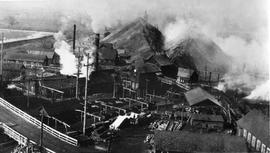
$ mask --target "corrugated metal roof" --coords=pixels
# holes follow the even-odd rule
[[[216,115],[202,114],[193,114],[192,117],[193,120],[205,121],[216,122],[224,122],[224,120],[222,116],[220,115]]]
[[[217,105],[222,107],[221,103],[212,95],[207,92],[201,88],[199,87],[196,88],[186,92],[185,95],[186,99],[190,105],[191,106],[198,104],[206,100],[210,100],[213,103]]]
[[[50,59],[52,59],[54,54],[57,54],[55,52],[51,51],[47,51],[33,50],[27,50],[28,55],[29,54],[36,55],[44,55],[48,57]]]
[[[270,134],[269,117],[265,115],[261,112],[259,110],[255,110],[255,109],[249,112],[243,117],[237,121],[238,126],[239,126],[242,128],[244,128],[250,132],[258,139],[260,139],[265,145],[270,146],[270,138],[269,140]]]
[[[154,139],[156,148],[156,150],[168,152],[247,152],[247,148],[244,139],[240,137],[223,134],[213,133],[206,133],[202,134],[194,132],[183,131],[160,131],[156,130],[154,135]]]

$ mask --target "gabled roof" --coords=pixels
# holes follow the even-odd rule
[[[154,143],[155,141],[156,150],[168,152],[183,152],[187,153],[196,152],[247,152],[247,147],[243,138],[237,136],[233,136],[225,134],[211,133],[204,133],[202,134],[193,132],[183,131],[162,131],[156,130],[154,136]]]
[[[221,103],[212,95],[207,92],[201,88],[199,87],[196,88],[186,92],[185,95],[186,99],[188,102],[190,106],[196,105],[206,100],[208,100],[217,105],[221,107],[222,107]]]
[[[169,58],[164,55],[156,55],[152,56],[152,59],[160,66],[165,66],[172,65],[172,64],[169,59]]]
[[[6,54],[4,57],[5,60],[19,60],[23,61],[38,62],[44,62],[44,60],[45,60],[47,56],[45,55],[35,55],[31,54],[19,53],[12,53],[10,54]]]
[[[160,72],[161,71],[159,67],[154,64],[150,63],[143,63],[139,65],[136,67],[138,73],[142,73],[140,74],[147,73],[153,73]]]
[[[254,109],[249,112],[243,117],[237,121],[238,126],[245,129],[250,132],[258,139],[260,139],[265,145],[270,146],[270,141],[269,137],[270,137],[269,117],[265,115],[261,112],[258,110]]]
[[[147,52],[143,52],[142,51],[141,56],[143,59],[143,60],[147,61],[152,57],[153,57],[155,53],[150,51],[145,51]]]

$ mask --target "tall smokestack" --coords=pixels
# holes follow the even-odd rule
[[[75,52],[75,48],[76,36],[76,24],[74,24],[74,28],[72,29],[74,29],[73,34],[73,54]]]
[[[95,71],[98,71],[99,63],[99,56],[98,52],[99,48],[100,34],[98,33],[96,33],[95,38],[96,51],[96,55],[94,56],[96,56],[95,67]]]

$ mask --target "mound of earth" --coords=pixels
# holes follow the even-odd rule
[[[223,52],[221,48],[213,41],[203,36],[199,36],[201,37],[187,38],[185,39],[173,44],[169,45],[167,49],[167,54],[168,56],[171,60],[173,62],[177,65],[181,67],[203,70],[207,67],[207,70],[210,71],[226,72],[228,70],[230,61],[231,61],[231,58]]]
[[[157,52],[162,52],[163,45],[164,39],[162,33],[155,27],[148,23],[145,19],[141,18],[139,18],[133,22],[124,26],[113,32],[102,40],[102,42],[105,42],[114,44],[114,47],[118,49],[124,49],[127,53],[131,55],[131,60],[135,60],[139,58],[147,59]]]

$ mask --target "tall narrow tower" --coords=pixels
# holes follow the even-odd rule
[[[73,31],[73,53],[75,53],[75,49],[76,45],[75,47],[76,37],[76,24],[74,24],[73,28],[74,26]]]
[[[96,46],[95,59],[96,57],[95,62],[95,71],[98,71],[99,65],[99,52],[98,54],[99,48],[100,35],[101,34],[97,33],[95,35],[95,43],[94,41],[95,44],[94,45]]]

